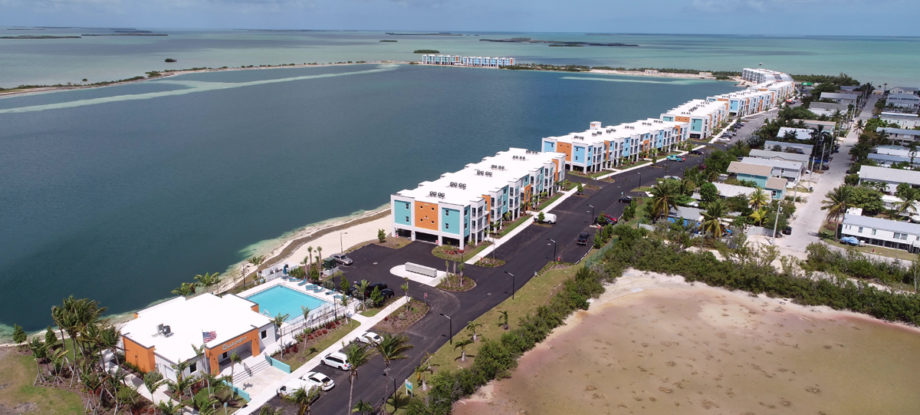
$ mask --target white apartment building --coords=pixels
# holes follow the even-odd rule
[[[861,241],[869,244],[900,249],[905,249],[911,252],[917,252],[920,248],[920,225],[908,222],[856,215],[847,213],[844,218],[841,228],[842,235],[855,237]]]
[[[742,79],[758,84],[774,81],[793,81],[792,77],[785,73],[773,70],[760,68],[744,68],[742,71]]]
[[[880,115],[880,119],[886,123],[895,124],[904,129],[913,129],[920,126],[920,117],[918,114],[893,112],[882,112]]]
[[[720,123],[729,119],[729,104],[725,101],[711,101],[699,99],[695,99],[681,105],[668,111],[660,116],[660,119],[669,122],[678,122],[688,124],[688,134],[689,138],[700,139],[705,139],[711,136],[714,129],[718,127]]]
[[[480,162],[468,164],[460,171],[446,173],[436,180],[423,182],[413,189],[402,190],[390,196],[393,215],[393,234],[436,243],[456,245],[462,250],[466,244],[476,244],[485,239],[491,224],[498,224],[506,218],[510,220],[518,218],[525,209],[542,198],[554,194],[558,183],[564,180],[565,154],[533,151],[520,148],[512,148],[484,158]]]
[[[604,169],[616,167],[627,161],[635,161],[652,150],[671,151],[679,144],[687,139],[687,124],[656,119],[648,119],[604,127],[597,121],[591,122],[588,130],[555,137],[546,137],[542,139],[541,147],[543,152],[556,152],[565,154],[566,166],[570,169],[586,172],[597,172]]]

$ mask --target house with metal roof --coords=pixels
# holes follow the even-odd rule
[[[813,139],[813,130],[809,128],[801,128],[785,127],[781,127],[778,132],[776,138],[781,139],[793,138],[795,139],[804,141]]]
[[[920,158],[912,158],[899,155],[884,154],[878,153],[869,153],[867,158],[872,161],[878,166],[883,167],[890,167],[895,164],[906,163],[911,164],[915,166],[920,165]]]
[[[849,110],[847,104],[832,103],[824,102],[810,102],[808,109],[814,114],[819,116],[823,116],[832,117],[837,113],[844,114]]]
[[[787,180],[777,177],[773,177],[773,168],[768,165],[763,165],[740,162],[730,162],[727,172],[734,175],[738,180],[754,182],[758,186],[770,192],[774,199],[782,199],[787,185]]]
[[[764,144],[764,149],[773,151],[794,152],[809,155],[813,154],[813,145],[796,143],[766,140]]]
[[[887,134],[889,139],[906,143],[914,142],[915,141],[920,140],[920,130],[907,129],[886,127],[879,127],[876,131],[880,133],[885,132],[883,133]]]
[[[879,115],[881,120],[889,124],[894,124],[901,128],[910,129],[920,127],[920,116],[913,113],[889,112],[883,112]]]
[[[766,159],[774,159],[792,161],[801,163],[806,167],[810,161],[810,156],[806,154],[794,153],[778,151],[754,149],[750,151],[749,156]]]
[[[855,237],[864,243],[880,246],[907,250],[914,253],[920,250],[920,224],[851,214],[845,214],[841,229],[840,234]]]
[[[899,183],[906,183],[914,187],[920,187],[920,171],[897,169],[873,166],[862,165],[858,173],[859,183],[881,183],[887,185],[887,193],[894,193]]]
[[[763,158],[757,157],[744,157],[742,160],[743,163],[767,166],[772,168],[771,176],[786,178],[795,183],[799,181],[805,169],[805,165],[801,162],[778,159]]]
[[[860,100],[861,96],[860,94],[854,93],[826,92],[822,92],[820,96],[820,100],[830,100],[836,103],[845,105],[847,106],[852,105],[856,106]]]
[[[819,130],[833,131],[836,127],[836,122],[832,121],[826,121],[803,119],[794,119],[793,123],[797,124],[801,123],[803,125],[808,128]]]
[[[920,106],[920,96],[912,93],[889,93],[886,102],[887,106],[899,107],[916,111]]]

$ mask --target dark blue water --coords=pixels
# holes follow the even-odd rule
[[[96,298],[112,312],[127,312],[169,295],[169,291],[198,273],[220,271],[246,257],[245,247],[310,223],[384,205],[390,194],[510,146],[538,149],[540,138],[586,128],[590,120],[611,124],[653,116],[684,101],[735,89],[725,82],[671,83],[598,82],[563,79],[568,74],[403,66],[384,72],[246,86],[187,94],[20,113],[0,113],[0,293],[0,322],[36,330],[50,323],[49,308],[69,294]],[[278,77],[365,71],[376,66],[343,67],[199,74],[172,79],[237,83]],[[35,105],[172,88],[165,81],[144,84],[0,100],[4,104]]]

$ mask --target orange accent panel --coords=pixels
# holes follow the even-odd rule
[[[487,223],[491,223],[491,196],[487,195],[483,195],[487,205],[486,214]]]
[[[686,116],[677,116],[673,119],[678,122],[685,122],[689,123],[690,122],[690,118]]]
[[[525,186],[524,191],[524,197],[523,201],[528,202],[531,200],[532,194],[532,186],[533,185],[529,184]]]
[[[255,305],[251,306],[251,310],[257,313],[259,312],[259,305],[257,304],[253,304]]]
[[[219,375],[219,359],[221,354],[228,352],[247,342],[251,343],[251,351],[253,356],[260,354],[259,338],[258,329],[253,329],[241,335],[208,349],[205,353],[208,360],[212,375]]]
[[[125,352],[125,357],[126,361],[132,364],[145,373],[156,370],[154,351],[154,347],[147,348],[133,341],[127,337],[122,336]]]
[[[438,215],[438,204],[430,203],[415,201],[415,226],[421,228],[437,231],[438,227],[437,219]]]
[[[568,143],[564,143],[558,142],[556,151],[565,154],[566,161],[571,161],[572,144]]]

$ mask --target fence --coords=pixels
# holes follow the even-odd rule
[[[287,333],[293,335],[309,328],[316,328],[333,321],[338,317],[347,315],[348,309],[346,308],[338,309],[336,305],[326,304],[321,307],[311,311],[305,321],[303,315],[299,315],[288,322],[288,326]]]
[[[283,371],[286,373],[291,373],[291,367],[287,364],[275,359],[271,357],[266,354],[265,357],[267,361],[270,365]]]
[[[227,385],[231,387],[233,391],[247,402],[251,401],[251,397],[248,392],[242,389],[235,386],[231,383],[230,383],[225,380],[221,381]]]

